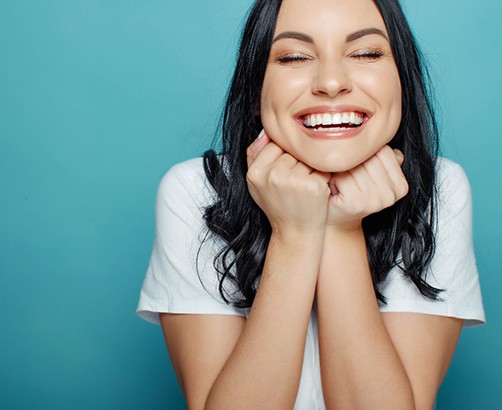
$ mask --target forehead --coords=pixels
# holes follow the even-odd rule
[[[370,27],[378,28],[385,32],[387,32],[383,19],[375,3],[371,0],[283,0],[281,6],[276,27],[276,33],[291,30],[300,31],[317,36],[341,34],[346,35],[347,33]]]

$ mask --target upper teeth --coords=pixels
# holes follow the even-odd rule
[[[304,125],[307,126],[312,127],[320,125],[329,125],[352,124],[359,125],[363,123],[364,119],[363,114],[355,112],[346,112],[342,113],[334,113],[312,114],[307,115],[304,119]]]

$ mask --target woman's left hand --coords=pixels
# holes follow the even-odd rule
[[[386,145],[366,161],[354,168],[345,172],[333,173],[329,183],[331,191],[328,214],[327,229],[344,230],[361,229],[362,218],[391,206],[407,194],[409,187],[401,168],[404,158],[403,154],[398,150],[394,150]]]

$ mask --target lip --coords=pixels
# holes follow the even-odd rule
[[[355,137],[362,132],[372,115],[369,111],[361,107],[350,105],[343,105],[333,106],[321,105],[319,106],[315,106],[309,107],[298,112],[294,116],[295,122],[298,124],[302,131],[310,137],[317,139],[342,139]],[[303,123],[305,116],[311,114],[319,114],[326,113],[333,114],[343,112],[356,112],[364,114],[364,122],[358,127],[345,130],[327,131],[315,131],[306,127]]]

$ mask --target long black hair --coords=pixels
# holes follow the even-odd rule
[[[217,200],[205,209],[204,217],[209,233],[223,239],[225,245],[215,257],[214,266],[219,275],[219,291],[225,302],[241,308],[250,307],[253,302],[271,234],[271,229],[268,219],[250,196],[246,181],[247,166],[246,151],[263,127],[256,113],[274,32],[282,0],[256,0],[250,12],[243,32],[236,66],[228,94],[222,121],[222,149],[219,156],[214,150],[205,151],[203,159],[206,177],[217,194]],[[363,219],[363,228],[367,244],[368,256],[376,297],[385,304],[385,297],[378,288],[393,267],[398,266],[425,297],[436,301],[441,290],[430,286],[426,280],[426,273],[435,249],[434,233],[436,192],[435,171],[438,148],[438,131],[428,87],[429,77],[413,35],[400,6],[398,0],[374,0],[386,25],[392,50],[399,74],[402,88],[402,118],[398,131],[389,145],[402,151],[406,159],[402,168],[410,187],[409,194],[390,207]],[[224,285],[228,281],[233,282],[237,291],[230,293]]]

